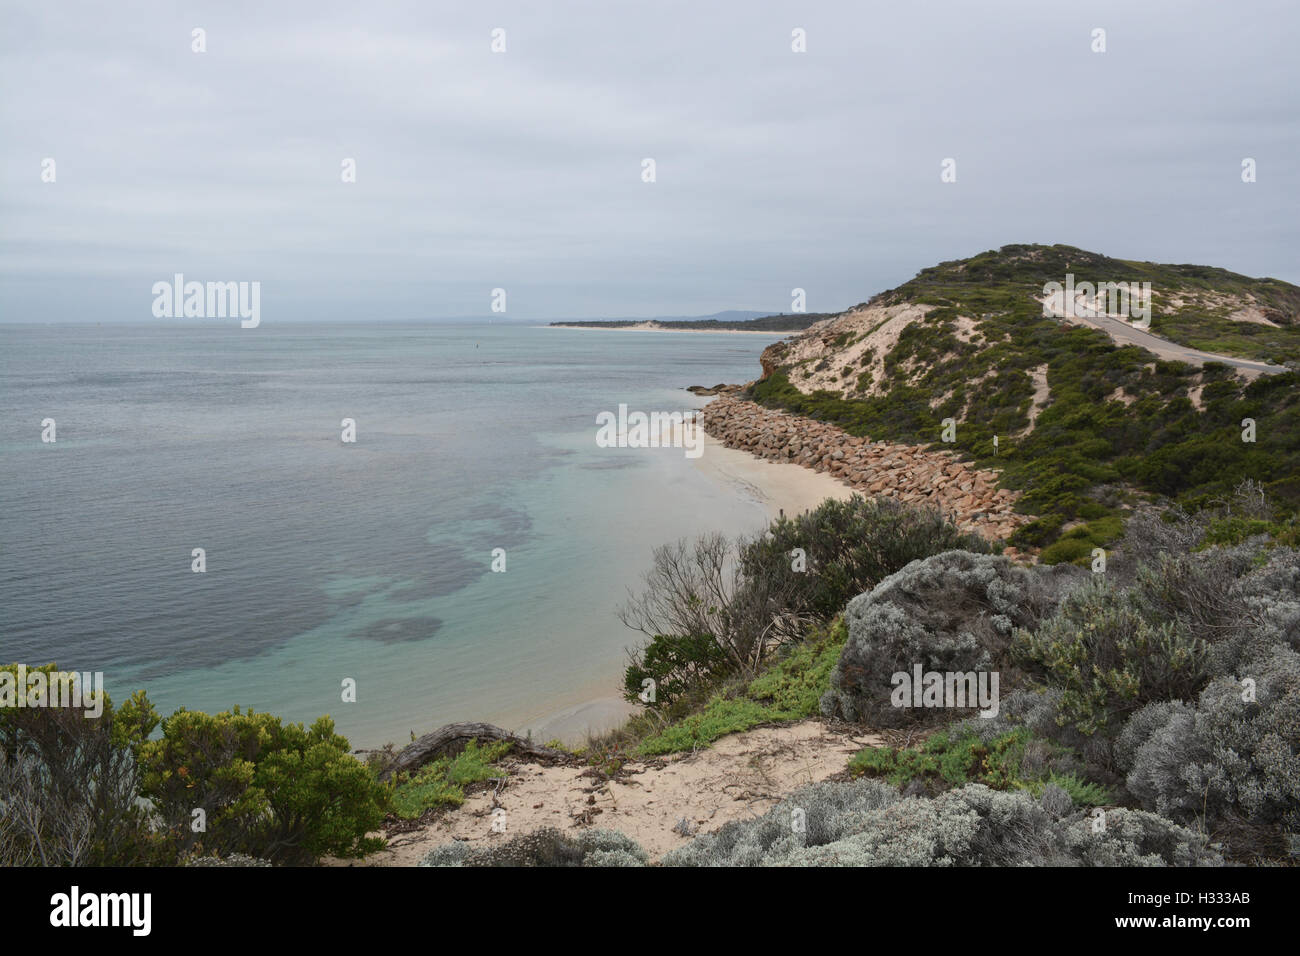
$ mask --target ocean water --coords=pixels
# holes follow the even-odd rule
[[[401,742],[452,720],[485,720],[521,728],[582,700],[617,694],[627,648],[639,641],[615,616],[660,543],[708,531],[751,532],[764,526],[763,510],[710,479],[679,449],[608,449],[596,447],[596,413],[619,408],[665,411],[700,407],[684,386],[754,378],[766,336],[565,330],[503,324],[264,325],[258,328],[178,322],[151,326],[0,326],[0,659],[103,672],[108,694],[118,700],[143,687],[164,715],[181,706],[213,712],[238,704],[306,722],[328,712],[355,747]],[[356,420],[356,443],[341,442],[343,418]],[[506,572],[490,571],[494,548],[506,549]],[[56,421],[57,442],[41,442],[41,422]],[[191,571],[193,548],[206,552],[206,573]],[[356,703],[341,700],[347,678],[356,681]]]

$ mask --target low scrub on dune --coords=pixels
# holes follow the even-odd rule
[[[974,783],[932,798],[902,796],[893,786],[877,781],[867,780],[847,783],[828,782],[801,788],[756,821],[734,821],[662,857],[664,866],[1116,866],[1169,866],[1222,865],[1222,858],[1201,835],[1154,814],[1121,808],[1104,812],[1104,826],[1097,827],[1091,813],[1062,811],[1053,793],[1038,799],[1023,791],[1004,793]]]

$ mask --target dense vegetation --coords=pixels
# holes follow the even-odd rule
[[[1251,294],[1287,325],[1278,329],[1226,320],[1217,339],[1193,332],[1181,313],[1153,317],[1152,331],[1200,348],[1231,352],[1228,331],[1260,346],[1253,354],[1281,360],[1300,358],[1300,289],[1272,280],[1255,280],[1208,268],[1123,262],[1060,246],[1008,246],[999,251],[923,270],[915,279],[872,300],[873,304],[919,303],[935,307],[924,320],[905,327],[887,361],[883,394],[862,397],[826,391],[803,394],[780,368],[752,388],[755,400],[837,424],[853,435],[912,443],[939,443],[943,418],[958,419],[954,449],[985,466],[1003,468],[1003,486],[1023,491],[1018,510],[1038,517],[1010,539],[1016,546],[1047,547],[1044,561],[1079,561],[1120,536],[1122,518],[1136,493],[1172,499],[1193,508],[1224,497],[1246,477],[1264,484],[1282,517],[1300,510],[1300,373],[1292,371],[1243,382],[1224,364],[1210,363],[1201,368],[1159,360],[1135,346],[1117,347],[1105,333],[1044,317],[1038,300],[1045,282],[1061,280],[1067,269],[1082,277],[1152,281],[1157,290],[1212,289],[1225,294]],[[1046,365],[1050,399],[1027,435],[1032,394],[1031,370]],[[977,319],[980,335],[965,343],[954,332],[959,314]],[[1245,419],[1255,421],[1253,441],[1243,440]],[[1200,411],[1188,394],[1199,388]]]

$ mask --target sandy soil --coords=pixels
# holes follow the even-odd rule
[[[842,393],[852,385],[861,371],[871,371],[871,385],[862,393],[866,395],[880,394],[885,380],[884,360],[896,346],[903,329],[912,322],[922,319],[934,307],[905,304],[893,306],[866,306],[820,322],[794,340],[782,363],[791,365],[790,382],[806,393],[822,388]],[[843,335],[862,338],[841,347],[834,347],[834,340]],[[818,371],[819,359],[834,355],[833,366]],[[854,367],[855,374],[847,381],[841,373],[845,365]],[[874,353],[869,365],[863,366],[860,362],[869,349]],[[975,330],[973,322],[958,327],[969,335]]]
[[[454,839],[467,840],[473,847],[486,846],[548,825],[568,832],[587,825],[620,831],[639,843],[655,859],[690,839],[673,828],[683,819],[698,833],[714,831],[730,820],[758,817],[797,787],[824,779],[844,770],[849,757],[863,747],[881,745],[879,736],[834,731],[817,719],[810,719],[792,725],[762,728],[724,738],[702,751],[644,762],[627,762],[624,773],[612,782],[592,768],[576,766],[547,767],[525,762],[506,762],[509,775],[498,788],[471,795],[463,805],[420,830],[391,836],[388,848],[361,861],[330,861],[333,866],[414,866],[430,849]],[[493,832],[494,809],[504,809],[505,833]]]

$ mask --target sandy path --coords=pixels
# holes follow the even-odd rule
[[[821,720],[810,719],[792,725],[761,728],[727,737],[696,753],[625,764],[628,773],[611,782],[592,768],[576,766],[546,767],[531,763],[506,761],[510,775],[500,790],[472,794],[463,806],[418,831],[393,836],[389,848],[360,861],[333,861],[333,865],[414,866],[430,849],[454,839],[466,840],[475,848],[549,825],[568,832],[585,825],[617,830],[638,842],[655,859],[690,839],[672,828],[683,818],[701,832],[712,832],[731,820],[759,816],[800,785],[819,781],[844,770],[848,759],[862,747],[881,745],[880,737],[830,730]],[[493,811],[496,806],[505,810],[505,834],[493,832]]]

